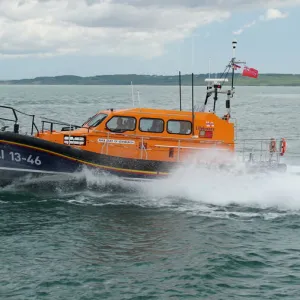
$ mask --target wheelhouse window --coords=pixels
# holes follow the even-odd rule
[[[83,125],[90,127],[95,127],[102,123],[102,122],[107,116],[107,114],[100,113],[98,114],[97,114],[91,118],[86,122]]]
[[[178,134],[187,135],[191,134],[192,125],[191,122],[187,121],[179,120],[169,120],[167,124],[167,129],[168,133],[174,134]]]
[[[136,126],[136,119],[133,117],[114,116],[106,123],[106,127],[111,131],[118,132],[131,131],[135,130]]]
[[[140,131],[145,132],[162,133],[164,130],[164,121],[161,119],[145,118],[141,118],[140,120],[139,127]]]

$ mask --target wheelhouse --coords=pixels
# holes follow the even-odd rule
[[[116,110],[112,109],[101,111],[89,119],[81,126],[73,127],[70,131],[66,125],[62,131],[54,131],[48,130],[39,133],[39,138],[45,139],[57,143],[61,143],[93,152],[105,154],[112,156],[117,156],[140,159],[145,159],[163,161],[171,161],[175,159],[179,160],[188,154],[197,150],[206,150],[213,147],[222,150],[234,151],[234,124],[229,122],[219,117],[212,113],[202,112],[195,112],[193,118],[191,112],[187,111],[162,110],[158,109],[140,108],[131,108],[133,109]]]

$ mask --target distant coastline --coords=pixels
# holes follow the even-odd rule
[[[38,77],[31,79],[9,80],[4,80],[0,81],[0,85],[130,85],[131,81],[135,85],[152,85],[171,86],[178,85],[178,75],[147,75],[123,74],[121,75],[101,75],[89,77],[83,77],[70,75],[66,75],[50,77]],[[300,86],[300,74],[260,74],[258,79],[243,77],[238,73],[235,78],[235,86]],[[194,84],[197,86],[201,86],[205,85],[204,79],[208,77],[208,74],[195,74],[194,79]],[[182,86],[191,86],[191,75],[182,75]],[[210,77],[216,77],[213,73]]]

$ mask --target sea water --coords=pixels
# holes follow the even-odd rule
[[[60,176],[24,180],[0,189],[0,299],[172,299],[299,299],[300,287],[300,182],[299,117],[300,88],[268,87],[238,87],[232,102],[232,114],[237,120],[238,138],[257,138],[288,137],[287,155],[282,159],[289,166],[286,174],[242,174],[188,166],[177,170],[170,178],[152,182],[131,182],[103,174],[95,174],[86,171],[67,178]],[[100,109],[132,107],[131,86],[0,86],[1,105],[11,105],[23,111],[79,125]],[[140,102],[136,96],[134,106],[161,107],[175,109],[179,107],[178,87],[165,87],[136,86],[135,94],[139,91]],[[183,108],[191,109],[191,88],[183,87]],[[195,92],[195,101],[201,104],[204,100],[205,87],[196,87]],[[221,98],[217,104],[217,113],[225,112],[225,103]]]

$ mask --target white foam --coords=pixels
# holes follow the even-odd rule
[[[163,208],[195,215],[202,215],[226,218],[234,214],[241,218],[249,218],[262,217],[266,219],[270,219],[278,217],[277,213],[297,213],[300,209],[300,176],[296,174],[299,166],[288,166],[288,173],[254,174],[247,174],[241,164],[236,162],[230,170],[219,170],[218,168],[196,167],[194,163],[198,158],[192,157],[185,167],[179,168],[168,178],[147,182],[126,181],[121,178],[103,173],[96,173],[86,170],[72,176],[76,186],[76,180],[84,180],[86,189],[73,191],[64,189],[59,177],[60,186],[54,191],[59,193],[59,198],[75,204],[100,206],[105,205],[120,205],[132,204],[147,208]],[[263,209],[275,209],[276,211],[261,212],[248,215],[242,211],[243,207],[249,207]],[[29,178],[24,183],[36,183],[41,184],[43,179]],[[241,208],[227,208],[234,204]],[[210,153],[210,158],[214,160],[214,156]],[[70,176],[65,184],[69,184]],[[10,185],[9,190],[14,188]],[[46,179],[50,181],[50,176]]]
[[[266,208],[269,207],[276,207],[279,209],[300,209],[300,177],[295,175],[287,174],[252,175],[242,174],[244,175],[234,175],[230,173],[220,172],[213,170],[209,170],[193,168],[189,168],[189,170],[178,170],[176,174],[165,180],[148,186],[146,192],[154,198],[175,197],[181,197],[196,202],[224,206],[232,204],[254,207]]]
[[[200,210],[203,210],[203,204],[208,204],[225,207],[232,204],[250,207],[267,208],[275,208],[281,210],[300,210],[300,177],[290,172],[284,173],[256,174],[248,174],[245,172],[239,172],[243,170],[240,163],[236,163],[230,171],[200,167],[196,167],[191,164],[186,167],[179,168],[173,175],[166,179],[148,185],[145,190],[149,197],[159,199],[179,197],[197,203]],[[186,203],[185,209],[188,210],[191,203]],[[194,210],[197,209],[193,203]]]

